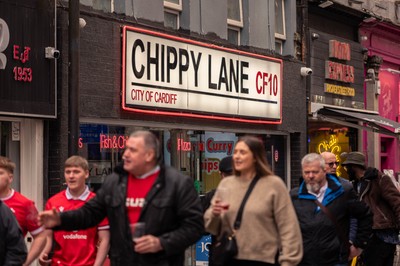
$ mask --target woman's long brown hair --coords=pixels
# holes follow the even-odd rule
[[[254,136],[242,136],[244,137],[240,137],[237,143],[242,142],[244,142],[249,148],[251,152],[252,152],[256,162],[255,161],[256,174],[261,177],[266,176],[274,174],[273,173],[267,160],[265,149],[265,148],[262,141],[258,138]],[[238,176],[240,175],[240,171],[236,171],[236,169],[234,169],[234,175]]]

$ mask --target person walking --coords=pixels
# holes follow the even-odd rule
[[[211,205],[204,215],[206,230],[220,238],[224,233],[229,233],[234,226],[234,222],[243,199],[251,183],[255,184],[244,206],[240,227],[234,231],[237,242],[238,252],[236,256],[225,265],[232,266],[255,266],[274,265],[278,261],[282,266],[296,265],[300,262],[302,255],[302,243],[300,230],[287,188],[281,178],[273,174],[266,159],[266,153],[262,141],[254,136],[244,136],[239,139],[235,146],[233,157],[233,175],[222,179],[212,200]]]
[[[24,241],[24,237],[16,219],[12,212],[7,205],[0,201],[0,266],[7,266],[11,265],[16,266],[22,265],[26,260],[27,256],[27,249]]]
[[[373,235],[361,257],[366,266],[371,266],[392,266],[396,249],[396,245],[400,244],[399,240],[400,214],[400,194],[390,177],[381,173],[378,169],[371,167],[366,168],[366,159],[364,154],[360,152],[351,152],[343,156],[347,159],[341,164],[344,165],[350,179],[354,181],[354,187],[357,192],[359,199],[367,204],[370,208],[373,214]]]
[[[335,154],[331,152],[325,151],[327,152],[322,152],[321,155],[325,161],[325,168],[327,175],[331,175],[339,180],[343,186],[351,189],[353,187],[352,183],[348,180],[337,175],[337,168],[339,167],[340,163]],[[349,240],[354,241],[356,237],[357,229],[357,219],[351,218],[350,219]]]
[[[30,265],[36,258],[38,258],[46,243],[46,236],[44,232],[44,228],[38,225],[37,221],[38,211],[33,201],[27,198],[20,193],[14,190],[11,186],[14,176],[14,172],[16,165],[8,158],[0,156],[0,200],[4,202],[11,210],[14,214],[22,230],[24,238],[29,232],[33,239],[25,262],[24,266]]]
[[[294,188],[291,192],[291,196],[300,225],[303,241],[304,255],[302,260],[299,265],[306,266],[331,266],[333,265],[338,266],[347,265],[349,260],[361,253],[361,250],[366,247],[371,232],[372,216],[367,206],[363,203],[358,201],[355,192],[351,186],[345,186],[335,177],[326,174],[326,170],[325,161],[321,155],[314,153],[310,153],[303,157],[301,162],[303,181],[298,188]],[[349,237],[350,217],[357,220],[357,232],[356,237],[353,242],[349,242]]]
[[[112,174],[106,177],[103,186],[97,191],[96,196],[79,209],[60,213],[55,209],[40,213],[39,219],[48,229],[58,225],[57,229],[72,230],[94,226],[107,216],[110,225],[111,245],[109,254],[111,265],[116,266],[136,265],[141,266],[184,266],[184,254],[186,249],[200,238],[204,230],[201,203],[192,180],[171,167],[161,164],[162,158],[160,145],[156,136],[149,131],[136,131],[129,136],[123,156],[123,165],[117,166]],[[144,224],[144,230],[141,235],[135,237],[129,228],[135,228],[138,222]]]
[[[227,156],[227,157],[222,158],[219,164],[219,172],[221,179],[222,179],[228,176],[232,175],[233,170],[232,167],[232,156]],[[215,194],[216,190],[217,189],[212,189],[203,196],[201,198],[200,197],[204,212],[209,208],[211,204],[211,200]]]
[[[109,227],[107,219],[103,219],[98,225],[80,230],[76,230],[73,232],[47,230],[47,241],[46,246],[39,259],[40,265],[44,266],[51,265],[98,266],[102,266],[107,256],[110,238]],[[45,209],[50,210],[54,209],[61,212],[77,209],[95,196],[95,194],[89,190],[85,182],[89,175],[89,166],[87,160],[80,156],[71,156],[65,161],[64,168],[64,177],[67,185],[67,189],[60,192],[49,199],[46,204]]]

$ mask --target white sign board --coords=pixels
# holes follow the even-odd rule
[[[246,122],[269,123],[281,123],[282,71],[282,60],[226,48],[169,35],[126,26],[123,30],[123,109],[144,112],[230,120]]]

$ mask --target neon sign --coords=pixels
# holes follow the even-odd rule
[[[324,140],[319,143],[318,142],[317,149],[318,153],[321,153],[325,151],[329,151],[337,155],[339,155],[341,151],[341,148],[339,144],[338,146],[338,138],[334,135],[330,135],[330,136],[329,140]]]

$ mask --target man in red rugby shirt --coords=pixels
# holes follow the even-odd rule
[[[37,220],[38,213],[37,209],[32,201],[13,189],[11,187],[15,165],[10,159],[0,156],[0,198],[11,210],[14,214],[22,230],[24,237],[28,232],[32,235],[33,239],[27,258],[23,266],[30,265],[40,254],[45,245],[46,239],[44,232],[44,228],[38,225]]]
[[[98,226],[72,231],[54,231],[53,234],[48,234],[46,246],[42,254],[39,259],[40,265],[75,266],[102,266],[107,256],[110,238],[108,220],[104,219]],[[81,207],[89,200],[95,196],[84,183],[89,176],[89,166],[87,160],[80,156],[72,156],[66,160],[65,165],[64,173],[67,189],[58,193],[49,199],[46,204],[46,210],[51,210],[54,208],[60,212],[76,209]],[[55,255],[49,256],[52,252]]]

